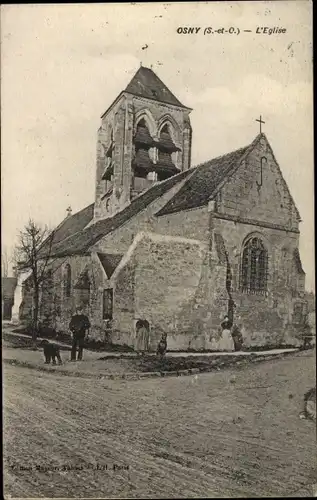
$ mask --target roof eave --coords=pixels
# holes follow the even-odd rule
[[[193,111],[193,108],[190,108],[180,103],[179,105],[173,104],[169,102],[158,100],[160,99],[153,99],[128,91],[124,90],[126,91],[122,91],[121,94],[126,94],[133,95],[133,96],[148,100],[149,101],[154,101],[163,104],[175,107],[175,108],[179,108],[188,110],[189,112]]]
[[[103,119],[108,113],[118,102],[122,96],[123,94],[124,96],[125,91],[121,91],[119,95],[117,97],[112,103],[101,116],[100,118]]]

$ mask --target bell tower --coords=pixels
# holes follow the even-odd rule
[[[152,70],[141,66],[126,88],[101,117],[101,126],[98,131],[97,148],[97,162],[94,221],[110,217],[124,208],[136,197],[150,187],[153,183],[162,181],[190,167],[192,132],[189,116],[191,109],[181,104]]]

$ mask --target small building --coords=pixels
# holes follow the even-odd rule
[[[14,295],[17,283],[17,279],[14,277],[3,277],[2,280],[2,320],[12,320],[12,309],[14,302]]]

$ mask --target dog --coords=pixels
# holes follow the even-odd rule
[[[161,359],[163,359],[165,356],[167,348],[167,334],[163,333],[161,338],[158,344],[157,349],[157,356]]]
[[[51,343],[48,340],[44,340],[40,343],[43,348],[45,360],[45,364],[50,364],[52,359],[52,364],[56,366],[56,357],[60,366],[62,364],[62,360],[60,354],[60,349],[58,345]]]

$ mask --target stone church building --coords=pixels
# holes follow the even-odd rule
[[[41,298],[41,319],[58,331],[67,331],[70,319],[77,305],[83,306],[91,321],[90,337],[102,340],[106,337],[114,343],[133,346],[137,343],[139,319],[148,327],[150,349],[155,349],[162,332],[168,333],[168,349],[219,349],[219,327],[226,314],[238,324],[247,346],[298,344],[296,338],[298,330],[305,319],[306,305],[304,298],[305,276],[299,254],[299,230],[300,216],[266,136],[262,132],[247,146],[196,166],[191,165],[192,130],[190,120],[191,109],[181,103],[150,68],[140,67],[131,81],[102,116],[97,140],[95,202],[73,215],[69,214],[42,248],[43,259],[49,252],[50,264]],[[30,317],[32,284],[27,279],[23,286],[22,319]]]

